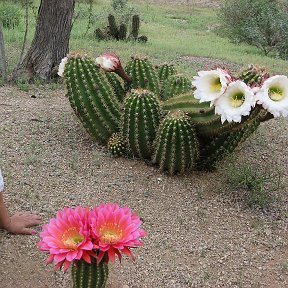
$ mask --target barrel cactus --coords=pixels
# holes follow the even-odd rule
[[[111,137],[109,139],[107,145],[108,150],[111,154],[114,157],[124,156],[126,149],[124,141],[122,136],[121,133],[117,132],[119,133],[113,133]]]
[[[73,262],[72,271],[72,276],[73,288],[105,288],[108,277],[108,265],[103,261],[101,261],[98,265],[96,261],[97,260],[92,260],[92,264],[89,264],[83,260]]]
[[[190,90],[192,90],[191,84],[191,80],[184,76],[180,74],[174,74],[176,75],[171,75],[165,80],[164,81],[162,88],[161,94],[161,98],[164,100],[174,97],[178,95],[186,92]]]
[[[156,66],[156,68],[158,71],[158,76],[160,81],[163,81],[167,79],[168,77],[177,73],[175,66],[172,64],[165,63],[159,66]]]
[[[149,90],[153,92],[158,96],[160,95],[159,81],[157,73],[151,62],[145,57],[146,58],[136,57],[132,57],[130,61],[127,64],[125,69],[128,74],[132,77],[132,82],[125,86],[129,89],[133,88],[131,89],[141,88]]]
[[[183,173],[188,170],[191,170],[195,164],[198,158],[198,140],[193,126],[190,117],[180,110],[178,111],[168,113],[162,121],[159,127],[156,138],[154,152],[152,160],[153,163],[159,165],[161,170],[167,170],[171,174],[175,174],[176,172]]]
[[[160,118],[160,105],[158,100],[154,93],[148,90],[143,89],[133,89],[129,95],[125,98],[124,103],[124,109],[121,124],[121,129],[124,140],[128,149],[131,153],[134,156],[142,158],[149,159],[152,153],[152,144],[155,137],[156,131],[158,127]]]
[[[100,142],[105,143],[113,133],[118,130],[120,115],[120,103],[115,94],[113,88],[103,70],[98,68],[95,63],[86,56],[80,53],[74,53],[69,55],[66,59],[65,71],[63,73],[68,93],[70,104],[88,132]]]

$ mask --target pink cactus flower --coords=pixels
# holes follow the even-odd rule
[[[121,208],[116,204],[101,204],[100,206],[93,209],[90,214],[90,220],[93,239],[99,250],[97,258],[98,264],[104,258],[106,262],[110,261],[114,264],[115,260],[115,253],[121,262],[122,254],[122,253],[134,259],[134,257],[129,248],[134,247],[143,246],[143,243],[138,239],[147,235],[146,232],[139,228],[142,223],[137,215],[132,213],[130,209],[126,207]]]
[[[103,69],[108,72],[114,72],[120,68],[121,67],[121,63],[119,58],[117,55],[110,53],[105,53],[96,58],[96,64],[97,64]]]
[[[95,246],[92,242],[90,235],[89,227],[87,222],[89,210],[88,208],[77,207],[74,209],[70,208],[66,208],[62,211],[57,212],[56,218],[51,219],[49,223],[43,227],[43,232],[40,233],[41,240],[38,244],[40,250],[50,253],[50,255],[47,260],[47,264],[54,262],[55,264],[55,270],[59,270],[63,266],[66,272],[70,265],[75,260],[84,259],[87,263],[91,263],[91,256],[96,257],[96,253],[92,251]]]

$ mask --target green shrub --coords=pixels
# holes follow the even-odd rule
[[[0,6],[0,22],[1,20],[4,28],[12,29],[20,25],[20,19],[21,15],[19,9],[14,6],[6,5],[2,6]]]
[[[270,53],[279,58],[288,59],[288,6],[285,1],[275,0],[223,0],[220,11],[219,16],[221,23],[220,33],[226,35],[235,43],[239,43],[244,42],[257,47],[263,51],[266,56]]]

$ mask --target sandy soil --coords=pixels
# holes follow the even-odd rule
[[[22,92],[11,86],[0,87],[0,132],[1,154],[0,163],[6,180],[5,201],[11,213],[21,210],[32,211],[42,214],[44,224],[55,215],[56,211],[66,206],[73,207],[77,205],[93,206],[103,202],[116,202],[122,205],[127,205],[140,214],[143,221],[143,228],[150,234],[145,240],[145,247],[134,250],[137,260],[133,262],[126,258],[121,265],[118,263],[110,269],[109,287],[150,287],[214,287],[288,287],[287,193],[288,172],[287,120],[272,120],[262,124],[255,134],[238,148],[235,154],[248,163],[253,162],[264,169],[268,164],[282,172],[284,185],[282,190],[272,195],[271,208],[266,211],[244,209],[241,202],[233,200],[233,192],[226,187],[221,169],[213,173],[194,172],[181,176],[170,177],[159,172],[156,167],[147,166],[144,162],[125,158],[114,159],[110,157],[105,148],[97,145],[87,134],[73,113],[63,90],[54,90],[33,88],[28,92]],[[71,287],[70,274],[54,273],[52,266],[45,266],[45,255],[39,252],[36,246],[39,236],[20,236],[10,235],[0,230],[0,287],[11,288],[17,287],[30,288],[66,288]],[[228,165],[224,161],[222,166]]]

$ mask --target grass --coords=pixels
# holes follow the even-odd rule
[[[229,188],[229,194],[235,199],[242,202],[246,208],[255,208],[264,211],[268,210],[274,200],[272,196],[273,192],[282,190],[282,177],[280,172],[274,167],[273,168],[268,165],[262,165],[260,166],[255,164],[235,159],[231,161],[227,161],[228,165],[222,169],[223,176]]]
[[[148,55],[156,65],[165,62],[177,62],[181,56],[207,57],[215,59],[220,59],[226,62],[241,65],[245,65],[253,63],[257,65],[266,66],[273,73],[287,73],[287,61],[267,57],[261,54],[256,48],[245,45],[234,45],[227,40],[216,35],[211,28],[217,25],[217,11],[207,8],[196,8],[191,6],[181,5],[161,5],[151,4],[147,1],[143,2],[137,1],[133,1],[133,9],[139,13],[141,21],[140,34],[148,36],[148,43],[145,44],[129,42],[105,41],[98,42],[94,37],[94,29],[105,25],[107,14],[112,11],[108,1],[99,0],[95,1],[92,12],[93,25],[84,38],[84,35],[87,29],[89,15],[87,4],[78,3],[75,8],[75,15],[79,15],[73,26],[70,42],[70,51],[77,50],[82,50],[94,57],[99,54],[105,51],[111,51],[117,53],[125,64],[132,55]],[[9,64],[9,70],[10,72],[17,63],[24,34],[24,17],[25,13],[24,8],[17,4],[22,16],[20,25],[12,30],[4,29],[7,53]],[[192,77],[199,68],[199,63],[189,63],[182,61],[177,63],[179,71]],[[35,29],[35,10],[30,9],[30,20],[28,34],[28,42],[27,47],[29,47],[33,37]]]

